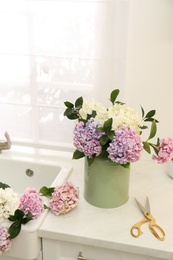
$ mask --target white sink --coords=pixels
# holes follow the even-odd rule
[[[0,155],[0,181],[7,184],[16,192],[21,195],[27,187],[39,189],[43,186],[52,187],[63,184],[68,178],[72,170],[72,167],[67,158],[63,159],[63,155],[58,158],[55,153],[54,159],[49,158],[45,155],[39,154],[31,154],[23,156],[19,152],[16,156],[11,150]],[[20,233],[13,241],[11,249],[0,257],[5,260],[12,259],[23,259],[28,260],[37,258],[41,250],[41,238],[39,238],[37,233],[39,228],[46,216],[49,210],[45,210],[43,214],[37,219],[31,221],[25,225],[23,225]],[[27,175],[28,171],[32,176]]]

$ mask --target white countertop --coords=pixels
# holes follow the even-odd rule
[[[164,259],[173,259],[173,180],[166,174],[165,165],[158,165],[157,163],[150,161],[141,161],[134,163],[131,167],[130,187],[129,194],[129,199],[127,203],[120,207],[112,209],[103,209],[95,207],[87,203],[83,197],[83,159],[79,160],[72,160],[73,170],[69,180],[73,182],[74,185],[79,187],[80,191],[80,198],[79,203],[75,210],[63,216],[55,216],[53,213],[49,212],[38,233],[40,237],[46,238],[100,247],[149,256]],[[143,219],[143,216],[139,210],[134,200],[135,196],[141,203],[145,202],[146,195],[150,198],[151,214],[156,218],[156,223],[162,227],[166,233],[166,237],[165,241],[160,241],[155,238],[149,230],[147,223],[142,226],[143,234],[138,239],[131,236],[130,231],[131,227],[137,222]]]

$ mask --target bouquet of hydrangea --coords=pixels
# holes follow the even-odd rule
[[[74,104],[68,101],[64,102],[66,108],[64,114],[69,120],[77,120],[74,129],[74,145],[76,149],[73,155],[73,159],[78,159],[86,156],[90,166],[96,157],[106,158],[125,167],[129,167],[130,163],[135,162],[139,160],[143,149],[151,155],[151,150],[155,151],[151,158],[159,163],[166,163],[173,155],[173,140],[170,138],[157,139],[156,143],[151,143],[151,139],[155,137],[157,130],[157,125],[158,121],[154,118],[156,110],[152,110],[145,114],[144,110],[141,106],[141,116],[133,109],[125,104],[117,100],[120,90],[116,89],[111,92],[110,99],[112,104],[110,108],[106,108],[99,103],[93,101],[83,100],[82,96],[76,100]],[[146,141],[142,141],[141,136],[143,130],[148,128],[146,123],[151,123],[150,128],[149,135]]]

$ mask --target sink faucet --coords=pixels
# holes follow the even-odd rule
[[[9,134],[6,132],[5,131],[4,137],[5,135],[6,141],[0,141],[0,152],[3,150],[10,149],[11,147],[11,142]]]

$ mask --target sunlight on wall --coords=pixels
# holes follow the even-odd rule
[[[158,132],[160,136],[169,136],[173,137],[173,121],[170,114],[173,109],[172,96],[173,98],[173,72],[172,74],[173,63],[173,1],[169,0],[162,1],[160,0],[133,0],[130,5],[129,36],[127,66],[126,90],[125,95],[126,101],[136,108],[140,109],[141,104],[146,110],[155,109],[157,110],[157,117],[160,122]]]

